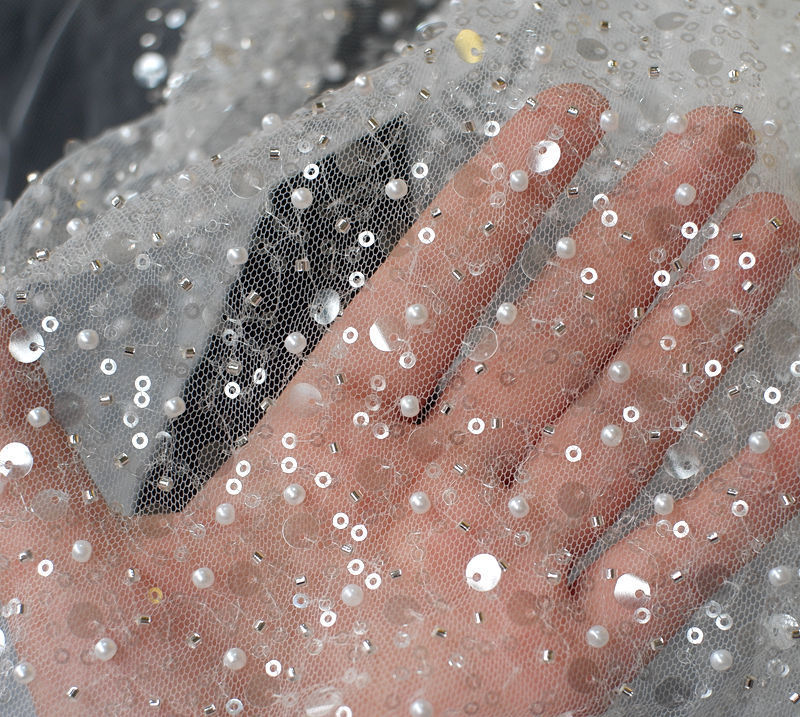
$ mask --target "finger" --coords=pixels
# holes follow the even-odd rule
[[[793,220],[782,197],[774,194],[757,194],[743,200],[723,219],[717,237],[707,242],[680,282],[655,306],[590,390],[555,425],[555,430],[523,466],[524,473],[534,478],[525,490],[532,513],[521,522],[529,523],[548,551],[562,550],[577,559],[632,500],[661,464],[668,447],[674,443],[719,382],[739,351],[743,350],[749,331],[773,300],[796,262],[800,225]]]
[[[404,394],[416,394],[422,402],[460,347],[463,336],[475,321],[474,307],[484,305],[496,289],[532,229],[587,158],[600,139],[599,116],[607,106],[605,99],[588,86],[573,84],[549,88],[512,117],[495,137],[452,178],[417,220],[363,290],[356,296],[332,331],[321,342],[314,355],[328,358],[342,345],[342,329],[353,327],[359,338],[350,344],[335,369],[347,377],[346,385],[360,397],[369,392],[369,377],[380,373],[387,382],[383,398],[392,405]],[[529,154],[558,127],[562,138],[547,145],[540,172],[529,169]],[[526,173],[527,189],[512,191],[509,173],[519,170]],[[413,369],[399,360],[405,351],[414,355]],[[408,306],[423,306],[407,314]],[[304,381],[302,368],[295,381]]]
[[[498,354],[475,369],[475,363],[465,362],[440,403],[448,416],[436,416],[427,431],[432,436],[460,435],[462,446],[452,445],[453,462],[467,467],[467,473],[483,481],[511,480],[522,457],[577,396],[593,381],[595,373],[606,364],[634,325],[633,313],[646,309],[660,289],[653,280],[655,270],[668,271],[685,246],[680,227],[691,222],[700,227],[753,163],[748,121],[724,107],[703,107],[689,113],[687,136],[666,134],[608,196],[603,212],[591,211],[578,223],[568,240],[516,304],[517,314],[512,324],[496,324]],[[673,195],[680,184],[689,184],[697,190],[696,200],[687,206],[679,205]],[[474,418],[488,428],[479,435],[468,435]],[[487,430],[500,420],[502,429]],[[659,253],[663,261],[652,263]]]
[[[755,557],[758,547],[767,544],[796,513],[798,504],[793,499],[800,489],[797,467],[797,456],[800,449],[800,426],[795,420],[786,428],[773,427],[759,436],[755,444],[766,451],[760,453],[747,448],[706,479],[692,494],[676,502],[674,510],[662,518],[656,516],[606,553],[585,573],[581,590],[585,598],[585,626],[606,625],[610,636],[606,650],[609,660],[628,672],[627,679],[631,679],[633,663],[644,664],[656,654],[651,646],[665,643],[684,625],[688,615],[719,588],[722,583]],[[725,655],[710,658],[716,668],[726,667]],[[796,417],[800,405],[796,405],[788,411]],[[633,588],[641,590],[637,598]]]

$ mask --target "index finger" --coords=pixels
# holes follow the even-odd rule
[[[381,267],[349,305],[337,326],[319,342],[315,355],[329,357],[341,340],[340,326],[355,329],[341,368],[354,392],[363,392],[371,375],[380,374],[386,379],[385,401],[393,403],[404,394],[412,394],[423,400],[460,349],[463,337],[475,322],[474,307],[483,307],[497,289],[526,239],[595,147],[602,134],[599,117],[609,104],[598,92],[584,85],[572,84],[548,88],[518,111],[486,145],[456,173],[402,238]],[[404,351],[413,354],[413,364],[397,360]],[[295,380],[303,381],[302,368]]]

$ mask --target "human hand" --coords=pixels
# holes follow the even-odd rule
[[[796,426],[769,430],[682,500],[660,499],[661,519],[644,523],[571,582],[570,570],[630,503],[682,432],[669,427],[676,414],[687,424],[722,378],[756,319],[765,311],[797,261],[798,228],[778,195],[753,194],[731,210],[674,287],[639,321],[631,315],[652,302],[683,247],[680,228],[702,227],[755,160],[747,122],[728,108],[694,109],[683,134],[667,134],[576,227],[514,306],[503,306],[493,330],[454,371],[441,397],[434,393],[477,319],[475,308],[488,304],[529,235],[598,144],[606,102],[593,90],[573,84],[548,90],[519,112],[446,186],[311,354],[249,440],[180,514],[123,518],[109,513],[101,498],[82,500],[91,483],[55,422],[34,429],[26,420],[27,411],[50,402],[40,371],[6,358],[6,439],[29,446],[34,468],[13,468],[0,507],[8,517],[4,543],[13,556],[30,548],[33,556],[4,570],[1,600],[19,599],[26,609],[9,617],[10,628],[26,632],[22,659],[36,670],[29,686],[39,713],[144,712],[151,699],[173,714],[200,714],[206,706],[258,714],[458,714],[475,708],[491,715],[590,713],[600,710],[682,625],[687,614],[748,559],[750,538],[767,539],[795,513],[780,500],[798,488],[789,458],[797,448]],[[535,145],[545,168],[509,179]],[[88,562],[72,562],[73,544],[82,539],[93,545]],[[94,652],[100,638],[113,638],[117,652],[104,662]],[[745,477],[773,473],[778,478],[768,484]],[[17,327],[6,314],[3,341]],[[712,658],[723,669],[729,657],[721,653]]]

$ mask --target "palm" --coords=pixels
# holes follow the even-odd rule
[[[658,291],[651,275],[681,254],[678,248],[656,266],[652,256],[686,221],[701,226],[753,163],[746,122],[725,108],[702,108],[689,115],[690,152],[682,137],[667,135],[608,197],[618,221],[605,227],[593,210],[571,231],[575,246],[565,245],[516,303],[517,319],[500,323],[457,369],[437,402],[431,396],[477,318],[469,309],[488,303],[532,228],[569,182],[599,140],[603,98],[578,85],[549,89],[512,119],[500,134],[449,183],[323,340],[241,449],[180,514],[122,519],[79,495],[90,484],[55,425],[32,430],[25,421],[26,410],[49,400],[28,381],[37,371],[15,365],[7,435],[32,447],[34,470],[5,490],[4,508],[37,499],[44,486],[66,490],[70,501],[56,523],[32,519],[5,531],[12,554],[35,547],[33,559],[11,567],[2,598],[20,597],[28,609],[10,621],[27,629],[23,658],[38,669],[30,688],[39,712],[85,714],[88,708],[142,711],[151,698],[176,714],[196,714],[210,704],[236,710],[235,698],[267,714],[325,714],[378,714],[432,707],[437,714],[481,704],[494,713],[555,715],[599,710],[681,625],[686,611],[710,595],[721,578],[744,564],[749,536],[771,534],[778,526],[764,521],[795,474],[783,465],[793,431],[770,432],[771,450],[745,459],[780,475],[779,488],[758,492],[739,479],[737,458],[667,515],[668,529],[680,522],[719,535],[719,540],[666,541],[653,520],[572,580],[570,570],[634,498],[680,433],[667,428],[676,415],[689,422],[733,359],[735,347],[775,296],[794,262],[798,230],[780,196],[754,195],[733,208],[702,252],[719,257],[719,271],[709,271],[700,256],[688,267],[683,281],[641,321],[631,320],[631,308],[649,306]],[[548,170],[530,175],[528,189],[509,192],[503,209],[489,207],[489,197],[555,124],[563,127],[559,160]],[[409,394],[430,405],[423,421],[403,417],[397,403]],[[69,552],[79,538],[91,541],[95,554],[87,564],[69,564]],[[111,635],[120,649],[102,664],[91,655],[96,640]],[[752,521],[743,521],[729,510],[731,488],[750,506]],[[246,666],[232,671],[221,656],[233,646],[247,654]],[[681,182],[698,188],[695,201],[680,205],[672,194]],[[346,605],[341,590],[352,583],[364,592],[361,605]],[[211,569],[214,584],[198,589],[190,578],[197,568]],[[430,306],[428,321],[403,320],[411,304]],[[55,572],[46,585],[35,568],[41,559],[53,559]],[[688,325],[673,316],[672,307],[685,304],[695,311]],[[214,519],[221,503],[234,505],[233,521]],[[630,378],[606,371],[612,360],[630,368]],[[754,270],[742,268],[740,257],[747,250],[758,260]],[[304,498],[281,495],[289,483],[303,486]],[[433,244],[417,238],[424,227],[436,228]],[[397,360],[405,350],[414,354],[413,366]],[[658,341],[664,336],[676,341],[668,352]],[[710,577],[704,565],[725,566]]]

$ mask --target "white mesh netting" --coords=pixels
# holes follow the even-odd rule
[[[756,3],[541,0],[422,2],[204,0],[198,4],[168,82],[163,108],[80,147],[32,183],[0,224],[3,355],[0,454],[0,710],[5,715],[303,715],[311,717],[506,715],[794,715],[800,707],[800,525],[796,520],[800,461],[800,66],[795,57],[800,5],[789,0]]]

